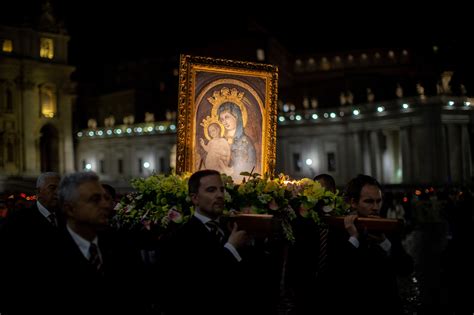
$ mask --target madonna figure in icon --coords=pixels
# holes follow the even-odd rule
[[[220,105],[217,111],[217,115],[219,120],[224,127],[224,137],[230,145],[231,150],[231,154],[229,166],[233,169],[232,177],[238,180],[242,180],[243,176],[240,175],[241,172],[250,172],[256,168],[256,153],[254,145],[252,141],[245,133],[244,125],[242,117],[242,113],[239,106],[231,102],[225,102]]]

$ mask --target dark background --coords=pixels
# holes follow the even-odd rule
[[[453,2],[427,3],[422,4],[395,2],[359,5],[340,2],[324,3],[299,3],[295,2],[275,4],[238,3],[226,2],[212,5],[199,1],[194,4],[185,4],[180,1],[171,2],[138,0],[134,1],[113,2],[82,0],[52,0],[52,4],[57,20],[63,22],[71,38],[69,45],[69,62],[77,68],[72,78],[82,86],[97,87],[97,92],[106,92],[110,78],[104,74],[122,61],[161,58],[178,67],[177,56],[226,40],[238,42],[239,38],[253,37],[256,32],[271,35],[283,44],[290,54],[335,53],[370,49],[408,49],[428,67],[436,62],[436,72],[441,73],[446,70],[454,71],[456,80],[465,84],[469,96],[474,90],[474,80],[471,74],[474,68],[472,24],[468,9]],[[42,0],[15,0],[2,3],[0,13],[0,23],[13,25],[24,24],[35,25],[41,12]],[[433,46],[438,47],[436,59],[424,58],[423,55],[433,55]]]
[[[323,6],[318,3],[294,3],[277,6],[272,4],[258,7],[244,3],[224,3],[220,6],[203,3],[186,5],[182,2],[134,1],[110,2],[83,0],[53,0],[52,4],[58,21],[63,21],[71,36],[70,54],[72,64],[85,66],[90,63],[98,63],[102,57],[113,58],[128,58],[136,56],[179,54],[190,48],[223,38],[230,38],[244,35],[250,27],[261,27],[277,38],[293,53],[322,52],[374,48],[421,47],[437,45],[447,52],[465,55],[463,51],[470,50],[472,23],[467,8],[452,2],[417,8],[414,4],[404,4],[400,2],[361,6],[351,5],[339,2]],[[42,0],[16,0],[3,2],[0,12],[0,21],[11,23],[34,22],[41,11]]]

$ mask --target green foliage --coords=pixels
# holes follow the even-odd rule
[[[323,224],[322,216],[329,215],[343,215],[347,206],[339,195],[326,190],[319,183],[307,178],[299,180],[290,180],[288,176],[282,174],[273,178],[267,175],[262,176],[258,174],[243,173],[241,174],[248,177],[240,184],[235,184],[230,176],[222,175],[222,180],[226,189],[225,198],[226,212],[235,211],[242,213],[263,214],[271,214],[277,219],[281,220],[284,234],[287,240],[294,241],[291,222],[298,214],[319,224]],[[145,179],[141,178],[132,180],[132,185],[137,191],[124,197],[118,205],[115,219],[116,225],[133,227],[141,225],[146,228],[156,227],[165,230],[170,222],[179,224],[185,222],[192,213],[193,209],[188,193],[187,185],[190,174],[182,175],[153,175]]]

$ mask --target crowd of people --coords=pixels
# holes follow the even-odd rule
[[[317,225],[299,216],[294,222],[295,244],[289,245],[281,240],[255,239],[235,223],[224,226],[220,219],[223,214],[225,190],[219,171],[201,170],[193,173],[188,182],[189,196],[194,206],[193,216],[177,230],[160,240],[159,249],[160,255],[151,268],[149,262],[144,261],[141,251],[125,232],[112,229],[110,223],[116,201],[115,188],[102,182],[94,172],[80,172],[62,176],[52,172],[40,174],[36,184],[36,201],[29,207],[12,211],[0,225],[0,268],[3,272],[0,288],[0,314],[29,314],[33,312],[53,314],[255,314],[281,314],[282,289],[291,295],[291,314],[343,314],[347,313],[380,314],[403,314],[407,311],[400,296],[399,277],[412,275],[417,266],[402,244],[404,234],[392,234],[370,230],[356,223],[359,217],[380,217],[384,197],[381,185],[372,176],[358,175],[345,186],[344,196],[349,207],[342,229]],[[467,229],[452,224],[453,233],[448,255],[460,258],[466,245]],[[451,202],[450,207],[465,216],[465,208],[472,209],[472,198],[465,195]],[[315,177],[327,190],[336,192],[336,184],[330,175],[322,174]],[[386,217],[404,219],[404,212],[396,208],[399,204],[392,202]],[[447,282],[453,287],[453,293],[465,298],[458,307],[470,307],[466,293],[454,289],[454,283]],[[462,277],[459,270],[448,269],[451,276]],[[459,225],[468,223],[457,218],[451,220]],[[445,265],[451,269],[453,260],[447,259]]]

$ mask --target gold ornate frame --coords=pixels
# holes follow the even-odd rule
[[[243,128],[249,141],[255,148],[255,169],[249,171],[272,175],[275,167],[276,147],[277,101],[278,69],[272,65],[185,55],[180,55],[179,90],[176,173],[194,172],[201,168],[203,158],[200,154],[199,139],[205,138],[210,139],[207,128],[211,123],[217,123],[221,128],[219,135],[223,135],[223,126],[218,117],[218,107],[225,102],[231,102],[240,109],[243,123]],[[235,181],[239,182],[240,178],[233,177]],[[228,140],[230,144],[233,140]]]

